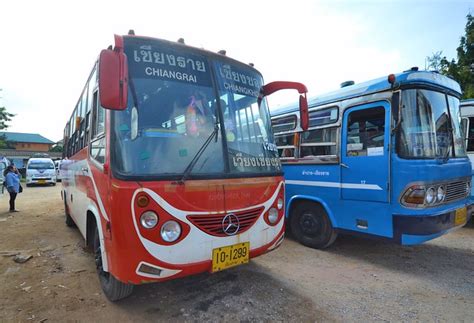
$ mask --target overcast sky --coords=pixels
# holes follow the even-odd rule
[[[360,82],[405,70],[413,66],[425,67],[425,57],[441,50],[449,59],[456,58],[456,49],[464,32],[467,14],[474,11],[474,2],[457,0],[443,1],[402,0],[398,1],[333,1],[278,0],[264,1],[250,0],[228,1],[222,0],[174,1],[46,1],[2,1],[0,23],[0,89],[0,104],[16,115],[7,131],[38,133],[54,141],[61,139],[64,127],[71,114],[92,66],[100,51],[113,43],[113,34],[125,34],[132,28],[137,34],[173,40],[183,37],[187,44],[215,51],[226,49],[227,55],[244,62],[253,62],[262,73],[266,82],[281,80],[299,81],[306,84],[310,92],[310,96],[337,89],[342,81],[349,80]],[[291,96],[284,95],[269,101],[274,105],[287,102]]]

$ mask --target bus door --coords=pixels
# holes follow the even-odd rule
[[[344,114],[343,119],[341,141],[342,145],[341,154],[341,189],[342,199],[381,202],[388,202],[389,194],[388,190],[389,186],[389,163],[390,109],[389,102],[381,101],[383,102],[372,103],[347,109]]]

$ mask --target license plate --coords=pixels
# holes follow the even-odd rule
[[[46,182],[46,180],[38,180],[38,183],[41,184],[45,184]]]
[[[467,220],[467,209],[466,207],[462,207],[464,208],[457,209],[455,213],[455,226],[462,225],[460,224],[465,224]]]
[[[212,272],[216,272],[219,271],[236,266],[249,262],[249,253],[250,249],[249,246],[249,242],[245,242],[213,249],[212,260]]]

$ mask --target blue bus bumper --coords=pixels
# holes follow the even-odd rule
[[[452,230],[463,226],[464,224],[455,225],[455,216],[456,210],[433,216],[417,217],[398,215],[393,215],[394,235],[394,240],[403,245],[412,245],[419,244],[438,237]],[[467,223],[471,217],[471,215],[474,211],[474,204],[472,204],[467,206]]]

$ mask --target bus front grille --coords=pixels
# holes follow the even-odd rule
[[[445,202],[451,202],[456,201],[462,199],[466,197],[468,192],[468,187],[467,183],[470,182],[465,180],[466,181],[459,181],[448,183],[446,186],[446,191]]]
[[[222,213],[218,214],[210,214],[188,215],[187,218],[198,228],[202,231],[208,234],[221,237],[229,235],[224,232],[223,226],[223,222],[224,218],[228,213]],[[230,212],[237,217],[239,227],[237,231],[231,235],[236,235],[244,232],[248,230],[256,221],[262,212],[264,207],[254,209],[237,212]]]

